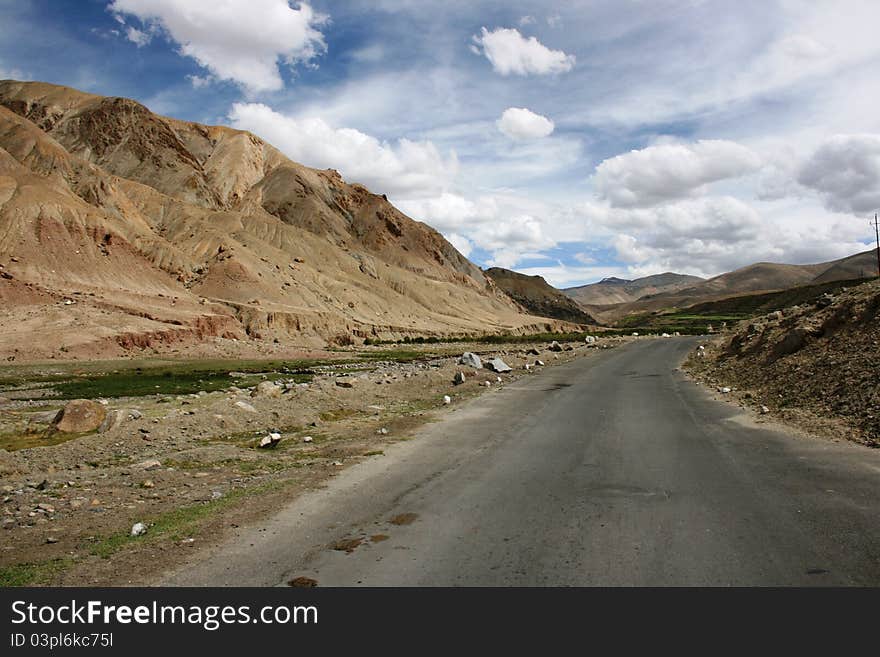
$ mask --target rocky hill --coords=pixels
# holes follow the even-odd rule
[[[555,288],[551,286],[540,276],[530,276],[498,267],[486,270],[485,274],[502,290],[525,309],[529,314],[583,324],[596,324],[595,320],[571,299]]]
[[[528,316],[435,230],[402,214],[383,197],[343,180],[335,170],[316,170],[297,164],[251,133],[160,117],[133,100],[95,96],[53,84],[0,80],[0,290],[0,355],[39,357],[118,352],[122,349],[197,341],[294,338],[311,344],[348,343],[368,337],[393,338],[409,335],[543,331],[558,328],[552,321]]]
[[[592,284],[564,289],[564,293],[581,305],[601,305],[632,302],[645,296],[676,291],[685,287],[693,285],[703,280],[698,277],[668,272],[632,280],[622,279],[614,277],[607,278]]]
[[[689,365],[699,377],[717,386],[733,388],[763,412],[778,415],[813,430],[824,427],[834,436],[844,435],[853,440],[873,445],[880,444],[880,317],[880,281],[876,280],[844,289],[837,294],[822,294],[809,303],[793,306],[744,323],[717,343],[706,348],[704,357],[692,358]]]

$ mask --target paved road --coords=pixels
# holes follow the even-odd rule
[[[194,585],[282,585],[296,575],[315,578],[322,585],[880,585],[880,450],[789,435],[755,423],[733,405],[717,401],[674,369],[694,343],[692,339],[657,339],[595,354],[526,378],[451,412],[445,421],[427,426],[416,441],[403,443],[336,476],[328,488],[307,494],[260,527],[248,529],[207,557],[171,575],[164,583]],[[387,540],[365,542],[348,554],[328,547],[338,539],[387,535]]]

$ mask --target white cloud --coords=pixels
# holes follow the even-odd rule
[[[864,214],[880,209],[880,134],[863,134],[859,135],[838,135],[825,140],[799,169],[797,180],[800,184],[816,191],[822,196],[828,208],[835,211]]]
[[[438,196],[427,198],[404,200],[397,202],[397,206],[405,213],[416,220],[425,222],[444,233],[450,233],[466,231],[478,223],[494,219],[498,216],[499,210],[497,202],[493,197],[483,197],[473,201],[447,191]]]
[[[523,15],[518,21],[519,26],[525,26],[536,23],[535,17],[530,15]]]
[[[128,25],[125,34],[127,39],[135,44],[139,48],[147,45],[151,42],[153,35],[151,31],[143,31]]]
[[[288,66],[312,60],[327,49],[319,28],[327,19],[313,10],[310,5],[303,3],[294,8],[285,0],[225,0],[221,3],[189,0],[114,0],[108,8],[117,16],[135,15],[147,28],[143,31],[129,26],[127,37],[139,45],[148,42],[151,30],[160,30],[179,46],[180,53],[194,59],[219,79],[233,81],[254,92],[274,91],[283,88],[283,83],[278,65],[279,59]]]
[[[452,245],[457,250],[465,257],[469,257],[473,249],[473,244],[466,238],[456,233],[449,233],[443,235]]]
[[[496,124],[500,132],[513,139],[533,139],[546,137],[553,133],[555,127],[553,121],[544,116],[535,113],[525,108],[512,107],[505,110]]]
[[[530,254],[554,247],[556,242],[545,234],[541,220],[533,216],[525,214],[506,218],[502,221],[485,222],[477,227],[472,236],[474,243],[492,253],[488,265],[508,268],[513,268],[526,254]]]
[[[701,140],[691,144],[667,143],[636,150],[607,159],[598,166],[594,178],[594,185],[599,197],[618,207],[645,207],[686,197],[702,192],[707,184],[730,178],[735,178],[754,171],[760,166],[760,158],[749,149],[737,143],[721,140]]]
[[[474,35],[472,50],[478,54],[483,54],[490,62],[497,73],[506,76],[511,74],[522,75],[536,74],[541,75],[561,73],[569,71],[574,67],[576,59],[574,55],[567,54],[562,51],[549,49],[533,37],[526,38],[518,30],[510,28],[499,28],[490,32],[483,26],[480,35]]]
[[[190,82],[193,88],[198,89],[204,88],[211,84],[213,77],[209,75],[206,76],[188,75],[186,77]]]
[[[261,103],[234,103],[229,115],[233,127],[254,132],[282,151],[293,160],[314,168],[334,168],[339,170],[346,179],[364,184],[374,192],[392,194],[402,198],[423,197],[442,193],[455,177],[459,165],[454,152],[444,159],[432,142],[401,139],[394,146],[354,129],[333,127],[320,118],[297,118],[281,114]]]

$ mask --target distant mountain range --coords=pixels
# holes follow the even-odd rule
[[[602,322],[612,322],[627,314],[671,308],[684,308],[703,302],[747,294],[776,291],[808,285],[877,276],[876,251],[870,250],[837,260],[818,264],[796,265],[760,262],[706,280],[667,273],[626,282],[619,279],[606,279],[594,284],[563,290],[567,295],[574,299],[588,312]]]
[[[703,281],[698,277],[668,272],[631,280],[610,277],[593,284],[569,288],[562,290],[567,296],[584,306],[595,305],[602,305],[631,302],[648,295],[672,292]]]

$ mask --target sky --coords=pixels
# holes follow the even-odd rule
[[[98,94],[131,97],[162,115],[253,131],[302,164],[335,170],[387,197],[405,213],[438,229],[464,254],[481,266],[501,266],[540,275],[559,288],[587,283],[609,276],[631,278],[667,271],[710,276],[758,261],[809,263],[835,259],[868,249],[874,234],[868,220],[880,206],[880,65],[880,2],[852,0],[592,0],[557,2],[392,0],[291,2],[275,0],[0,0],[0,78],[44,80]]]

